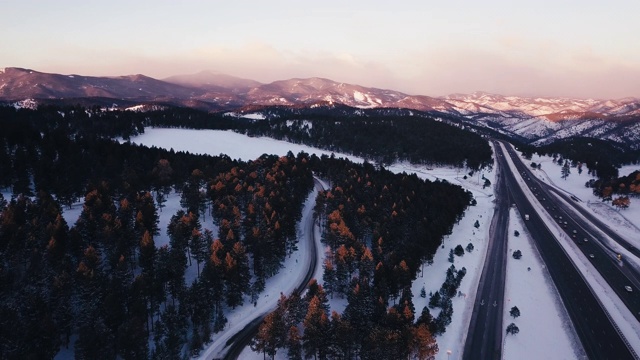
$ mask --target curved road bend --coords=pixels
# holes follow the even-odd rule
[[[501,359],[503,328],[502,327],[506,266],[509,207],[510,201],[503,171],[507,168],[504,158],[497,157],[498,167],[497,165],[495,192],[496,205],[490,226],[487,252],[481,276],[479,281],[477,293],[464,348],[463,359],[473,360],[478,359]]]
[[[252,339],[257,333],[259,327],[267,314],[267,312],[254,319],[242,330],[230,338],[226,344],[228,350],[224,358],[226,360],[238,359],[244,348],[249,345]],[[311,261],[308,265],[306,274],[302,281],[295,287],[294,292],[301,293],[307,286],[316,270],[317,264],[317,251],[315,243],[315,233],[314,229],[315,219],[315,215],[308,218],[304,225],[307,240],[311,246],[309,247]],[[324,190],[322,183],[314,178],[315,187],[319,190]]]
[[[593,265],[638,321],[640,319],[640,273],[636,267],[631,264],[624,257],[621,262],[611,255],[615,252],[606,241],[600,241],[600,230],[619,244],[637,255],[639,250],[598,219],[591,213],[577,204],[574,199],[553,187],[537,179],[520,159],[511,146],[505,144],[509,154],[520,173],[526,174],[525,182],[537,195],[539,202],[546,207],[546,211],[557,219],[562,215],[562,220],[567,222],[564,229],[568,238],[573,238],[573,231],[576,230],[575,239],[585,257],[588,257]],[[554,202],[551,191],[561,197],[566,203]],[[628,292],[624,286],[631,286],[634,291]],[[576,216],[576,211],[585,218]],[[587,242],[582,241],[586,238]]]
[[[529,214],[529,220],[525,224],[551,276],[583,347],[588,359],[635,359],[634,355],[620,335],[600,303],[570,259],[530,202],[523,190],[517,182],[514,175],[508,167],[505,171],[508,186],[513,197],[513,201],[517,206],[521,214]]]

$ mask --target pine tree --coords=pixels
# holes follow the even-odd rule
[[[429,307],[432,308],[440,307],[441,303],[441,296],[439,292],[435,292],[430,298],[429,303]]]
[[[313,354],[314,358],[318,357],[323,358],[327,341],[329,326],[328,316],[317,296],[314,296],[311,300],[309,304],[308,310],[303,323],[304,324],[303,347],[307,355]]]
[[[330,331],[331,337],[331,345],[329,351],[330,355],[337,358],[344,358],[348,359],[351,358],[351,354],[354,346],[355,337],[353,331],[353,329],[348,321],[343,318],[334,310],[331,315]]]
[[[515,306],[513,306],[510,311],[510,315],[514,318],[516,318],[520,316],[520,310]]]
[[[331,250],[327,250],[327,256],[324,262],[324,273],[323,275],[324,287],[326,291],[332,298],[337,284],[336,273],[334,265],[332,261],[332,254]]]
[[[564,164],[561,169],[562,179],[564,179],[566,180],[570,173],[570,168],[568,160],[565,160]]]
[[[418,324],[411,329],[410,352],[412,356],[420,360],[433,359],[438,352],[438,346],[427,325],[425,324]]]
[[[302,353],[302,343],[301,345],[302,338],[299,331],[298,326],[292,325],[289,330],[287,339],[288,359],[291,360],[303,360]]]
[[[276,354],[278,349],[284,347],[287,335],[287,328],[286,330],[282,315],[279,311],[275,311],[268,314],[267,315],[261,324],[255,337],[252,343],[252,348],[254,351],[263,352],[268,355],[273,359]]]
[[[186,323],[184,317],[179,313],[177,308],[173,305],[169,304],[156,325],[156,330],[154,335],[154,339],[156,350],[154,358],[171,359],[178,359],[182,358],[181,350],[185,340],[186,334]]]
[[[193,228],[191,236],[189,242],[189,247],[191,255],[196,261],[197,267],[197,275],[200,276],[200,266],[201,262],[205,260],[208,256],[208,247],[206,243],[205,236],[197,228]],[[212,238],[212,233],[209,237]]]
[[[248,261],[244,248],[238,241],[233,245],[233,250],[227,253],[224,261],[225,267],[225,275],[227,291],[227,304],[233,308],[243,303],[243,293],[249,289],[249,283],[250,279]]]

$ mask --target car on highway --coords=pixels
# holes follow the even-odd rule
[[[624,287],[627,292],[632,292],[633,290],[631,287],[627,285],[627,286]]]
[[[588,239],[587,238],[583,238],[583,242],[586,242],[584,243],[588,242]]]
[[[594,254],[589,254],[589,258],[594,259],[595,258]]]

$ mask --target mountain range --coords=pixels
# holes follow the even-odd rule
[[[480,92],[435,97],[420,95],[410,95],[402,92],[343,83],[322,78],[288,79],[264,84],[256,81],[210,72],[174,76],[161,80],[142,75],[107,77],[53,74],[20,68],[0,68],[0,101],[18,106],[43,103],[73,103],[118,106],[124,108],[142,109],[139,105],[185,106],[210,111],[251,111],[268,106],[323,106],[344,105],[359,109],[377,108],[406,109],[457,117],[466,123],[490,128],[507,135],[514,135],[534,143],[543,143],[574,136],[591,137],[615,141],[635,149],[640,148],[640,98],[594,100],[582,99],[505,96]]]

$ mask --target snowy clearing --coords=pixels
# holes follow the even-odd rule
[[[153,146],[198,154],[206,154],[214,156],[224,153],[233,159],[240,159],[246,161],[256,159],[264,154],[286,155],[289,150],[295,154],[303,151],[320,156],[333,154],[333,152],[309,147],[304,145],[295,144],[264,137],[251,137],[230,131],[153,128],[147,128],[144,133],[131,139],[132,143],[148,146]],[[362,163],[363,159],[353,156],[335,153],[336,157],[347,158],[355,162]]]

